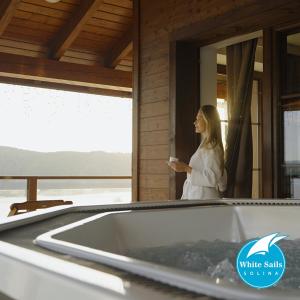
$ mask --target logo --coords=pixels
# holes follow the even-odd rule
[[[236,262],[236,268],[241,279],[248,285],[255,288],[267,288],[273,286],[280,280],[284,273],[285,269],[285,257],[281,249],[275,243],[288,236],[273,233],[258,240],[252,240],[242,247],[238,255]]]

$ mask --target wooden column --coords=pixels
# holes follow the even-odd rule
[[[177,41],[171,43],[170,54],[170,155],[178,158],[182,161],[188,163],[192,155],[199,145],[199,137],[195,132],[194,124],[193,123],[200,106],[199,91],[200,93],[199,56],[199,48],[193,42],[187,42]],[[181,197],[183,184],[186,177],[186,173],[177,173],[171,172],[170,179],[170,192],[169,190],[170,199],[178,199]]]
[[[273,133],[273,147],[274,151],[273,162],[273,176],[274,180],[273,187],[273,198],[283,198],[282,181],[283,179],[281,175],[281,171],[283,160],[284,141],[283,134],[283,118],[281,110],[281,100],[280,98],[282,86],[281,79],[282,75],[282,71],[284,68],[281,57],[286,51],[286,42],[283,41],[283,36],[282,32],[276,31],[274,30],[272,34],[273,36],[273,62],[272,60],[273,68]]]
[[[280,103],[279,98],[279,89],[280,85],[279,76],[278,47],[278,33],[271,28],[269,28],[264,30],[263,37],[264,42],[263,47],[264,54],[263,91],[262,116],[262,176],[263,180],[262,185],[262,194],[263,198],[276,198],[280,196],[279,180],[280,166],[280,158],[281,154],[279,142],[280,132],[280,112],[279,107]]]
[[[272,57],[272,49],[273,37],[271,29],[265,29],[263,33],[263,62],[264,66],[263,79],[263,92],[262,115],[262,176],[263,180],[262,193],[263,198],[273,198],[273,150],[272,127],[272,101],[273,95],[272,84],[272,74],[273,70]]]
[[[134,202],[139,201],[139,153],[139,117],[140,79],[140,0],[134,0],[133,3],[134,20],[133,33],[133,109],[133,119],[132,128],[133,132],[132,150],[132,201]]]

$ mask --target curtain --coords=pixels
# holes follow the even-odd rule
[[[227,47],[227,78],[228,120],[228,126],[227,145],[225,153],[225,164],[228,175],[228,182],[227,189],[225,196],[231,198],[251,198],[252,192],[252,176],[253,154],[252,138],[251,117],[251,105],[254,65],[257,39],[255,39],[232,45]]]

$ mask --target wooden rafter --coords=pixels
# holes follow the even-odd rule
[[[57,35],[57,37],[52,44],[50,52],[50,58],[59,59],[63,56],[65,52],[71,45],[77,37],[81,31],[83,27],[87,22],[95,13],[104,1],[102,0],[86,0],[82,1],[80,6],[78,10],[75,14]]]
[[[110,51],[105,59],[105,65],[108,67],[116,67],[120,60],[125,57],[132,52],[133,48],[133,28],[131,27],[123,36],[113,47]]]
[[[0,76],[13,78],[37,80],[54,83],[65,84],[76,86],[97,88],[130,92],[132,91],[132,77],[130,72],[115,70],[99,66],[89,66],[70,63],[41,58],[35,58],[17,55],[0,53]]]
[[[1,36],[10,22],[13,16],[17,6],[20,1],[21,0],[1,0],[0,3],[0,34]]]

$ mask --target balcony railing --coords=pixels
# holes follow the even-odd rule
[[[119,180],[132,179],[132,176],[0,176],[0,180],[26,180],[27,182],[27,195],[26,197],[27,201],[37,201],[37,197],[38,183],[39,180],[67,180],[72,179],[76,180],[80,179],[89,180],[95,179],[100,180]]]

